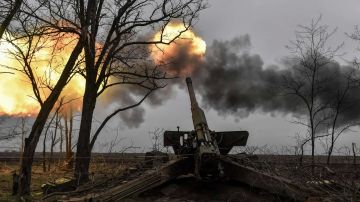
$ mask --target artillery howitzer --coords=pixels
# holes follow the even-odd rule
[[[233,146],[245,146],[248,138],[249,133],[246,131],[236,131],[216,132],[209,129],[205,115],[203,111],[199,106],[196,99],[191,78],[187,77],[186,81],[189,93],[191,105],[192,119],[194,127],[194,131],[165,131],[164,136],[164,146],[171,146],[173,149],[176,155],[193,157],[195,168],[194,172],[197,178],[204,180],[215,180],[224,176],[224,169],[221,161],[220,160],[221,155],[227,155]]]
[[[254,187],[266,190],[271,193],[296,200],[305,200],[306,196],[302,189],[286,179],[279,177],[270,175],[240,164],[227,156],[231,149],[235,146],[245,146],[249,135],[248,131],[234,131],[216,132],[209,129],[203,110],[198,105],[193,87],[191,78],[187,77],[186,81],[189,93],[194,130],[190,131],[164,131],[164,146],[171,146],[175,154],[186,159],[186,163],[192,164],[190,172],[193,172],[197,178],[204,181],[223,180],[230,180],[242,182]]]
[[[110,181],[117,181],[114,186],[104,187],[104,184],[108,184],[109,179],[102,182],[97,186],[90,189],[70,192],[65,199],[82,201],[86,200],[99,201],[120,201],[127,197],[136,196],[143,192],[161,185],[183,175],[194,174],[197,179],[207,182],[219,180],[226,181],[228,180],[241,182],[253,187],[259,188],[276,195],[297,201],[305,201],[307,196],[302,188],[283,178],[264,173],[253,168],[238,163],[228,156],[229,151],[235,146],[245,146],[249,135],[247,131],[236,131],[216,132],[209,129],[203,110],[198,105],[192,84],[191,77],[186,79],[190,97],[192,116],[194,130],[190,131],[171,131],[164,131],[164,146],[171,146],[178,157],[152,170],[150,169],[146,171],[142,170],[138,171],[143,175],[136,175],[137,177],[129,181],[120,179],[110,179]],[[56,201],[60,199],[64,200],[64,194],[58,193],[53,193],[43,198],[44,201]],[[103,189],[100,191],[92,191],[97,189]]]

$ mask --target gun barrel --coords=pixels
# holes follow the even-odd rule
[[[202,178],[209,178],[209,176],[217,176],[223,171],[219,168],[219,164],[218,160],[220,155],[219,149],[215,140],[214,142],[209,130],[204,112],[199,106],[196,99],[194,90],[191,78],[187,76],[186,81],[187,85],[191,104],[192,117],[195,134],[195,138],[197,142],[198,146],[196,150],[196,167],[196,172],[195,170],[196,175]]]
[[[208,128],[206,119],[205,115],[203,111],[198,105],[195,95],[194,90],[192,83],[192,81],[190,77],[187,77],[186,80],[187,86],[188,88],[191,105],[192,116],[193,124],[195,130],[197,135],[197,139],[200,141],[208,141],[211,139],[210,138],[208,134]]]
[[[195,108],[198,107],[198,105],[195,95],[194,89],[192,83],[192,79],[189,77],[187,77],[186,80],[187,85],[190,98],[191,106],[193,110]]]

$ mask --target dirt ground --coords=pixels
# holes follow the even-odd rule
[[[58,178],[63,177],[71,177],[71,172],[58,170],[53,170],[49,172],[43,172],[41,166],[35,165],[33,168],[32,176],[31,189],[31,195],[28,199],[34,201],[41,200],[42,194],[41,185],[50,181],[53,181]],[[4,162],[0,164],[0,201],[17,201],[18,199],[12,195],[12,175],[15,170],[18,175],[18,164],[13,164],[15,163],[9,164]]]
[[[287,201],[287,200],[258,189],[252,188],[244,184],[236,182],[227,182],[203,183],[197,180],[192,176],[185,176],[148,191],[135,198],[129,199],[126,201],[156,201],[160,202],[165,201],[259,201]],[[261,156],[256,159],[251,159],[249,165],[256,167],[261,170],[285,177],[294,181],[301,182],[305,186],[311,185],[312,182],[315,187],[322,179],[335,180],[345,180],[344,183],[349,185],[349,188],[336,190],[327,194],[342,197],[344,194],[344,190],[350,192],[345,194],[351,195],[350,190],[354,187],[358,190],[357,185],[360,189],[360,184],[359,173],[360,165],[355,166],[350,162],[340,159],[328,167],[320,163],[316,171],[319,178],[314,180],[309,179],[310,167],[305,165],[299,167],[292,157],[280,156]],[[52,182],[61,177],[67,177],[71,178],[73,174],[71,170],[60,169],[53,164],[51,172],[43,172],[41,164],[37,163],[33,168],[31,188],[31,195],[28,199],[32,201],[39,201],[42,197],[41,185],[48,182]],[[129,163],[127,160],[115,161],[110,163],[100,159],[95,159],[91,165],[91,180],[95,181],[100,178],[116,176],[120,174],[127,168],[134,165],[136,162]],[[18,163],[8,163],[4,161],[0,161],[0,201],[17,201],[17,198],[11,196],[12,188],[12,172],[18,169]],[[312,201],[321,201],[314,198]],[[332,171],[337,173],[333,175]]]
[[[49,182],[55,182],[56,179],[63,178],[72,178],[73,174],[72,170],[67,170],[60,167],[62,166],[57,166],[57,163],[54,163],[51,170],[43,173],[42,166],[43,165],[35,164],[32,169],[31,194],[32,195],[25,199],[32,201],[40,201],[43,196],[43,192],[40,186]],[[15,170],[18,173],[19,166],[18,163],[14,163],[0,162],[0,202],[7,201],[19,201],[18,197],[12,196],[12,175]],[[95,160],[96,163],[91,164],[90,169],[91,174],[90,176],[91,180],[96,181],[96,179],[104,177],[111,177],[112,175],[116,175],[121,172],[130,165],[129,164],[116,162],[117,163],[106,163],[99,160]]]
[[[252,201],[261,202],[284,201],[285,199],[280,198],[276,196],[261,190],[252,188],[244,184],[236,182],[220,182],[206,183],[199,181],[193,176],[187,176],[174,180],[169,183],[163,185],[154,189],[148,191],[140,195],[140,196],[131,200],[136,201],[155,201],[159,202],[172,201],[189,201],[206,202],[210,201],[215,202],[223,202]]]

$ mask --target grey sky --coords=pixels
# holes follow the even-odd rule
[[[289,54],[285,47],[291,39],[294,39],[294,31],[298,24],[308,25],[312,19],[322,15],[322,23],[328,25],[332,28],[339,27],[332,40],[334,45],[345,42],[344,52],[348,52],[344,59],[351,60],[357,53],[354,49],[359,45],[347,37],[344,33],[352,33],[355,24],[360,24],[360,0],[354,0],[229,0],[209,0],[210,7],[202,12],[199,20],[195,26],[197,33],[210,45],[213,40],[229,40],[240,35],[249,34],[251,41],[251,53],[260,55],[266,66],[273,64],[279,65],[281,58]],[[111,140],[115,135],[118,128],[120,138],[126,138],[123,144],[127,144],[131,141],[138,146],[148,148],[152,145],[148,132],[158,128],[163,128],[167,130],[175,130],[177,125],[184,130],[192,128],[189,100],[187,92],[178,88],[172,98],[160,106],[154,107],[144,103],[145,113],[144,121],[139,128],[128,129],[118,118],[111,121],[101,134],[96,150],[104,151],[103,143]],[[230,115],[225,117],[220,115],[212,109],[205,110],[209,125],[212,130],[247,130],[251,133],[248,145],[295,145],[294,135],[298,132],[303,133],[304,129],[289,122],[294,119],[290,116],[272,116],[271,114],[255,113],[244,119],[239,119]],[[355,133],[349,133],[338,143],[349,145],[354,141],[360,144]],[[105,109],[98,107],[95,114],[97,120],[103,120],[102,113],[112,111],[111,106]],[[199,101],[201,106],[201,97],[197,96]],[[345,60],[337,59],[344,64]]]
[[[215,39],[229,39],[239,35],[247,33],[251,36],[253,51],[255,53],[259,53],[267,64],[278,62],[283,56],[288,54],[287,50],[283,47],[294,37],[294,31],[297,25],[302,24],[306,25],[310,23],[312,19],[322,15],[322,23],[328,25],[333,28],[338,28],[338,32],[334,35],[333,40],[336,43],[346,42],[346,50],[350,54],[354,54],[354,42],[348,39],[344,34],[351,32],[358,21],[360,14],[360,2],[355,0],[348,0],[344,1],[334,0],[290,0],[236,0],[216,1],[209,1],[211,6],[203,12],[199,21],[196,27],[208,43]]]
[[[345,42],[343,51],[347,53],[343,59],[350,60],[358,53],[354,50],[358,44],[348,38],[344,33],[351,33],[355,25],[360,23],[360,1],[352,0],[343,1],[335,0],[304,0],[300,1],[278,0],[209,0],[210,7],[202,12],[199,21],[194,27],[198,34],[210,45],[213,40],[228,40],[234,37],[246,34],[250,35],[252,45],[251,52],[261,56],[266,66],[279,63],[282,57],[288,55],[288,51],[285,47],[294,36],[294,31],[299,24],[308,25],[312,19],[322,15],[322,23],[338,29],[331,41],[334,45]],[[303,128],[292,124],[288,122],[294,119],[290,116],[282,117],[259,113],[253,114],[246,118],[238,120],[231,116],[220,116],[215,110],[206,110],[207,119],[212,130],[232,130],[245,129],[250,132],[249,145],[295,145],[294,137],[296,132],[303,132]],[[122,131],[123,135],[131,139],[137,144],[143,146],[149,145],[149,137],[148,132],[156,128],[173,129],[178,125],[183,129],[192,128],[190,109],[187,93],[182,90],[178,90],[176,95],[163,105],[155,108],[146,105],[145,121],[140,128]],[[355,133],[348,133],[339,144],[348,144],[358,139]],[[338,62],[345,63],[340,57]]]

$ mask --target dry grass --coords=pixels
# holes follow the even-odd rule
[[[43,172],[41,166],[35,165],[33,167],[31,187],[31,196],[27,197],[27,199],[34,201],[41,199],[42,195],[41,185],[48,182],[60,177],[72,175],[68,172],[59,170],[53,170],[49,172]],[[19,199],[16,197],[11,195],[12,193],[12,174],[15,170],[18,174],[18,164],[7,164],[3,162],[0,165],[0,201],[16,201]]]
[[[57,179],[63,177],[72,178],[73,174],[72,170],[66,170],[53,164],[51,171],[43,172],[41,165],[34,165],[32,171],[31,192],[31,196],[26,197],[31,201],[36,201],[40,200],[43,196],[42,192],[41,185],[49,182],[53,182]],[[16,163],[12,163],[0,162],[0,202],[5,201],[18,201],[17,197],[11,195],[12,193],[12,176],[14,170],[18,173],[19,165]],[[105,176],[110,177],[116,175],[120,173],[128,167],[128,165],[124,163],[106,163],[106,161],[100,159],[96,159],[90,166],[90,178],[95,181],[99,178],[103,178]]]
[[[270,157],[260,157],[259,159],[249,158],[239,159],[242,163],[260,170],[264,172],[285,177],[299,184],[303,187],[307,187],[321,191],[321,193],[326,193],[327,199],[331,198],[340,200],[344,199],[349,200],[353,199],[358,200],[360,193],[360,165],[355,169],[349,162],[339,162],[328,167],[335,173],[330,172],[323,166],[318,166],[315,171],[315,175],[311,175],[311,167],[305,165],[299,166],[295,160],[287,159],[282,156],[274,156],[279,159],[274,160]],[[90,168],[90,177],[92,182],[97,182],[98,179],[113,178],[122,174],[126,168],[132,167],[141,160],[125,159],[122,161],[111,161],[98,155],[96,158],[93,158]],[[43,172],[41,165],[35,165],[33,168],[30,200],[35,201],[42,199],[41,185],[61,177],[73,177],[72,170],[65,170],[58,167],[54,164],[50,172]],[[18,163],[8,164],[4,162],[0,162],[0,201],[16,201],[17,198],[11,196],[12,188],[12,172],[18,169]],[[336,183],[336,190],[332,185],[326,186],[317,183],[325,180]]]

